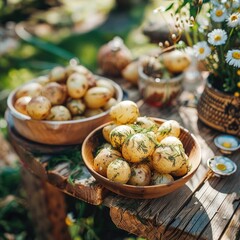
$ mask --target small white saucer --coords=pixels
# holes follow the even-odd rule
[[[207,160],[207,164],[210,169],[216,174],[222,176],[228,176],[234,173],[237,169],[237,165],[230,159],[224,156],[215,156]]]
[[[218,135],[214,140],[215,145],[219,148],[222,153],[226,154],[230,154],[234,151],[238,150],[240,147],[240,139],[234,136],[230,135]]]

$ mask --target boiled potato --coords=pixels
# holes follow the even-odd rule
[[[31,98],[30,96],[25,96],[18,98],[14,104],[14,108],[19,112],[25,115],[28,115],[27,111],[26,107],[27,109],[27,104],[30,102]]]
[[[183,176],[188,173],[188,172],[190,168],[188,157],[185,153],[185,158],[186,160],[180,168],[175,171],[171,172],[171,175],[175,177],[179,177]]]
[[[77,74],[84,75],[87,79],[89,88],[90,87],[96,86],[96,80],[92,72],[82,65],[70,65],[66,68],[66,71],[68,78],[71,74],[75,73],[79,73]]]
[[[111,97],[113,97],[115,94],[115,88],[113,86],[108,80],[104,79],[100,79],[96,81],[96,86],[99,87],[103,87],[107,88],[110,92],[111,93]]]
[[[118,127],[118,125],[111,123],[113,124],[109,124],[103,127],[102,133],[105,140],[110,143],[110,133],[117,125]]]
[[[138,65],[139,65],[138,61],[134,61],[130,63],[123,69],[121,73],[124,79],[125,79],[135,85],[139,84],[138,83],[139,74],[138,73]]]
[[[117,104],[117,100],[114,98],[110,98],[104,106],[102,107],[104,111],[107,111],[108,110],[113,106]]]
[[[51,103],[46,97],[42,96],[35,96],[37,97],[32,97],[32,98],[27,105],[26,109],[29,116],[33,119],[40,120],[44,119],[49,115],[51,107]]]
[[[163,54],[163,63],[164,65],[170,72],[175,73],[179,73],[184,71],[190,64],[190,60],[189,56],[185,53],[181,51],[177,50],[169,52]]]
[[[154,152],[155,148],[155,143],[146,135],[148,134],[139,133],[135,133],[137,134],[132,135],[125,139],[122,145],[122,154],[124,158],[125,159],[130,162],[135,163],[141,162],[143,160],[149,156]],[[116,128],[112,130],[114,131]]]
[[[167,137],[161,141],[159,147],[157,147],[153,154],[153,165],[154,169],[161,173],[170,173],[177,170],[182,166],[184,162],[186,162],[185,154],[183,146],[179,139],[175,138],[177,137],[170,136],[168,137]]]
[[[82,74],[77,73],[73,73],[68,77],[67,82],[66,84],[68,93],[70,97],[75,98],[79,98],[83,97],[86,93],[89,87],[87,77]]]
[[[131,176],[128,182],[128,184],[138,186],[145,186],[150,184],[151,176],[151,171],[148,165],[143,163],[139,163],[141,164],[135,164],[131,166]]]
[[[107,178],[112,181],[124,184],[127,183],[130,178],[131,174],[131,169],[129,165],[125,160],[121,158],[117,158],[110,163],[107,168]]]
[[[35,79],[34,80],[35,82],[41,84],[43,86],[50,82],[49,76],[40,76]]]
[[[151,185],[167,184],[173,182],[174,180],[174,179],[170,174],[166,173],[160,173],[156,171],[153,171],[151,178]]]
[[[112,96],[111,97],[111,93],[108,88],[104,87],[93,87],[89,89],[88,90],[84,96],[84,100],[86,104],[87,107],[93,109],[100,108],[104,106],[109,100]]]
[[[163,123],[162,124],[158,129],[156,133],[157,139],[159,142],[167,136],[173,136],[178,137],[180,134],[180,126],[178,122],[174,120],[168,120]]]
[[[108,147],[109,148],[104,148],[100,150],[100,151],[96,156],[94,159],[94,168],[97,172],[106,177],[107,175],[107,168],[110,163],[114,160],[120,157],[122,157],[120,152],[116,150],[112,149]]]
[[[135,132],[130,126],[124,125],[120,125],[116,127],[110,132],[110,137],[109,135],[111,145],[116,148],[121,148],[123,143],[127,137],[135,133]]]
[[[66,70],[64,67],[61,66],[57,66],[55,67],[50,71],[49,76],[49,80],[52,82],[62,82],[66,81],[67,77]]]
[[[82,99],[68,99],[68,102],[67,100],[66,106],[69,110],[73,116],[79,115],[83,114],[86,109],[86,106]]]
[[[24,85],[17,91],[15,96],[16,98],[17,99],[24,96],[28,96],[32,97],[39,96],[41,94],[42,86],[41,84],[34,82],[30,82],[32,83],[29,83],[25,85]]]
[[[140,115],[139,112],[138,106],[134,102],[129,100],[125,100],[118,103],[110,109],[110,116],[112,120],[119,124],[123,124],[134,123]]]
[[[182,147],[183,147],[183,145],[180,139],[174,136],[169,136],[167,137],[166,137],[162,140],[161,141],[159,144],[159,145],[164,147],[165,146],[171,146],[171,145],[173,146],[178,145]]]
[[[59,105],[57,106],[53,106],[50,111],[49,115],[47,116],[47,120],[56,121],[64,121],[71,120],[71,116],[70,112],[65,106]]]
[[[142,116],[137,118],[135,123],[134,123],[138,129],[138,127],[140,127],[139,131],[145,130],[150,131],[156,132],[157,131],[159,127],[157,123],[156,125],[156,122],[152,120],[148,117],[144,116],[142,118]],[[135,129],[134,125],[133,128]]]
[[[90,117],[103,113],[103,110],[100,108],[96,109],[86,109],[84,113],[84,116],[88,118],[89,117]]]
[[[56,82],[51,82],[43,86],[41,93],[42,96],[44,96],[49,99],[52,105],[60,105],[64,103],[66,99],[67,95],[67,90],[65,85],[62,85]]]

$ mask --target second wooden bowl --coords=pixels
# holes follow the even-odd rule
[[[110,119],[109,114],[109,110],[106,111],[94,116],[82,119],[65,121],[57,121],[39,120],[35,120],[17,111],[14,107],[14,103],[16,99],[16,93],[20,87],[10,93],[7,102],[10,116],[12,120],[12,124],[18,133],[29,140],[39,143],[43,144],[54,145],[69,145],[78,144],[82,143],[89,133],[97,127],[109,121]],[[112,84],[115,89],[117,102],[120,102],[123,98],[123,92],[120,86],[112,80],[105,78]],[[100,78],[103,79],[103,77]]]
[[[102,184],[106,188],[111,191],[119,195],[131,198],[144,199],[148,199],[157,198],[168,194],[178,189],[191,179],[193,175],[196,171],[200,164],[201,160],[201,151],[200,146],[197,141],[194,135],[191,134],[188,130],[181,127],[180,140],[182,141],[185,151],[189,158],[189,162],[191,166],[191,168],[187,174],[171,183],[167,184],[163,184],[146,186],[135,186],[126,184],[122,184],[111,181],[105,177],[96,172],[93,167],[94,153],[99,145],[104,141],[103,137],[102,132],[103,127],[111,123],[107,123],[92,131],[84,141],[82,147],[82,156],[85,164],[90,172],[98,182]],[[159,124],[163,123],[165,121],[163,119],[153,118],[152,119]]]

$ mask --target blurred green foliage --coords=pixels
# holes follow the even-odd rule
[[[30,240],[34,239],[35,234],[32,225],[31,219],[28,215],[27,207],[27,203],[25,198],[23,189],[21,187],[21,183],[20,170],[19,166],[11,167],[7,166],[0,168],[0,187],[1,185],[0,192],[0,239],[9,239],[9,236],[11,236],[15,239],[19,240],[23,239],[26,240]]]

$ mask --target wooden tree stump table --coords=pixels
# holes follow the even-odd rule
[[[207,159],[216,155],[222,155],[214,144],[213,139],[220,133],[207,127],[202,123],[198,121],[196,108],[182,104],[162,109],[152,107],[144,103],[140,98],[137,88],[132,86],[128,83],[122,81],[120,83],[128,95],[128,98],[138,103],[141,115],[156,117],[167,119],[174,119],[196,136],[202,150],[202,161],[200,166],[190,181],[178,190],[172,193],[157,199],[131,199],[119,196],[110,192],[97,182],[84,167],[81,176],[76,177],[73,182],[69,182],[68,177],[72,173],[68,163],[62,163],[57,165],[49,171],[48,166],[51,161],[52,153],[58,151],[76,149],[80,150],[81,146],[68,146],[66,150],[62,147],[54,146],[41,145],[28,141],[20,136],[11,125],[9,119],[9,135],[11,142],[25,167],[40,179],[56,187],[61,191],[81,200],[94,205],[104,205],[109,207],[111,219],[117,227],[134,234],[152,240],[156,239],[169,240],[182,239],[189,240],[194,239],[219,240],[235,240],[240,239],[240,189],[239,185],[240,179],[240,155],[238,151],[229,156],[238,165],[238,170],[233,175],[224,178],[220,178],[211,174],[207,166]]]

